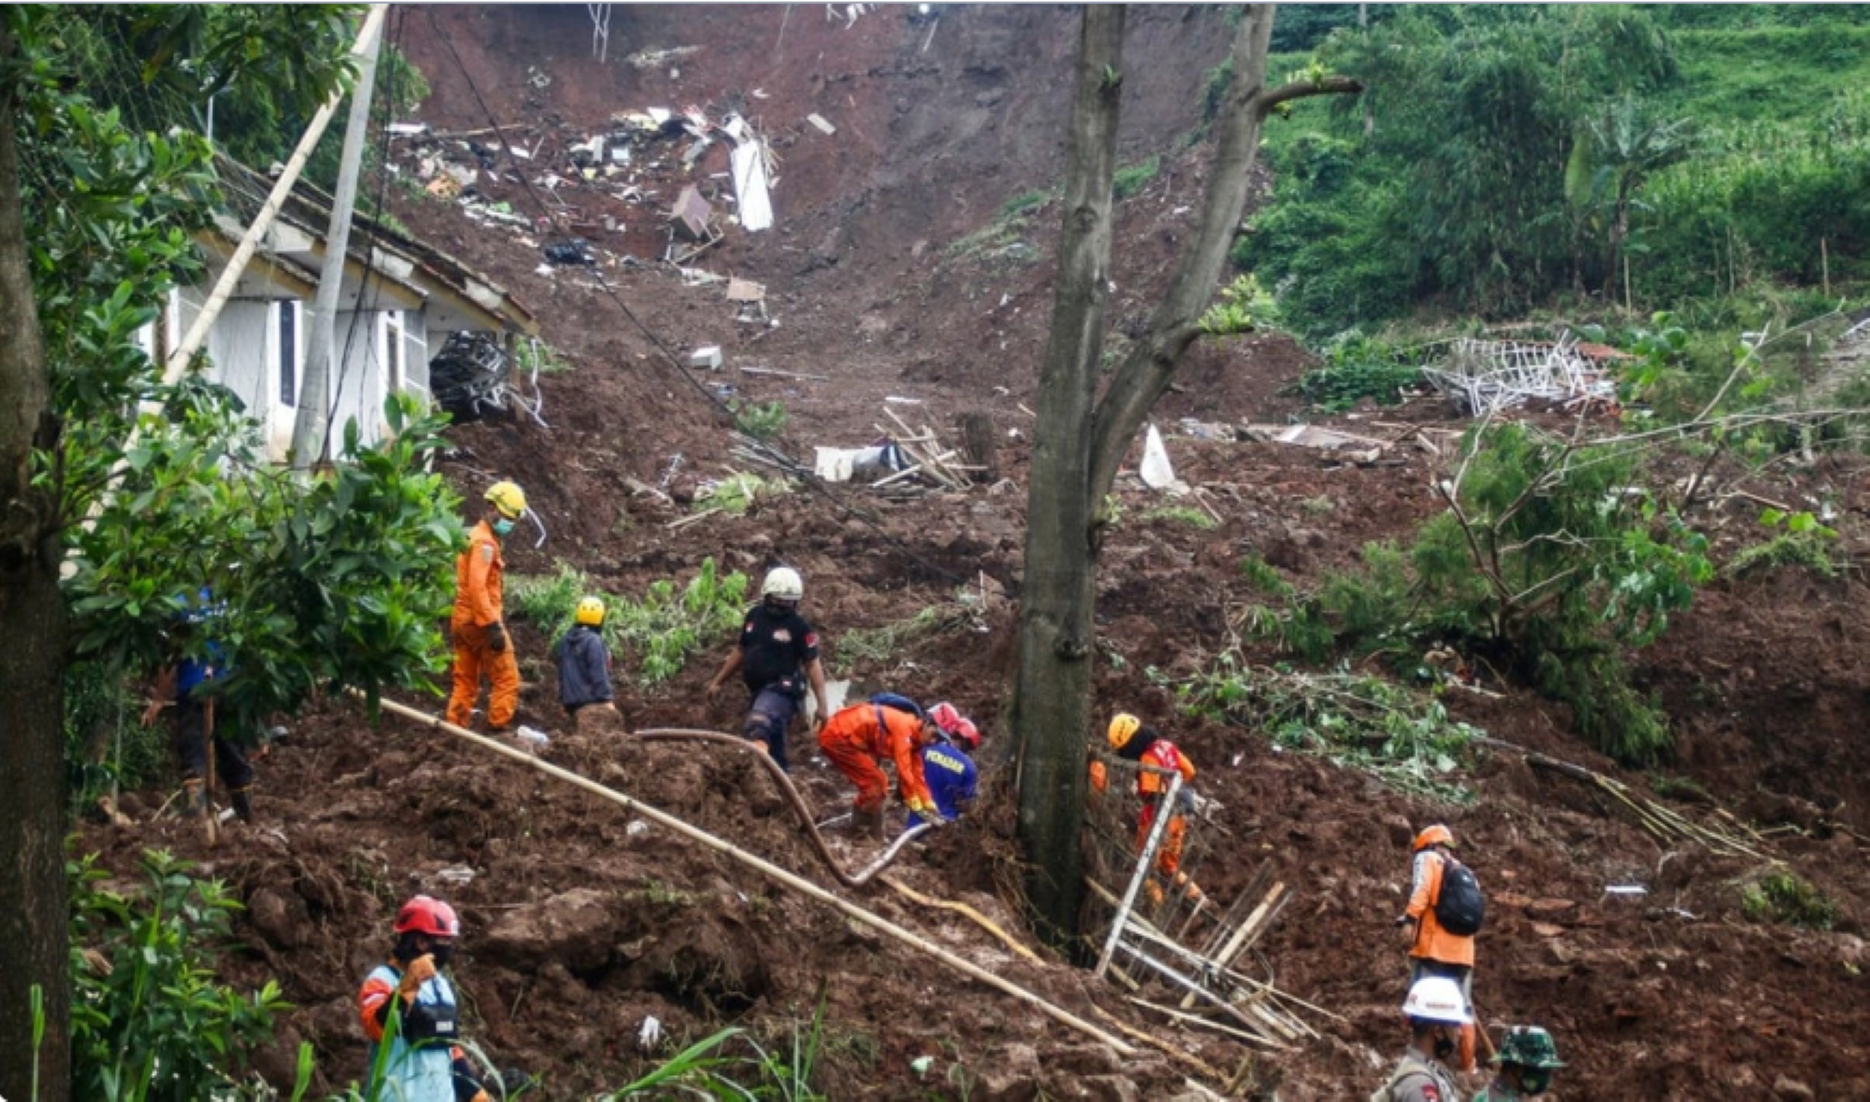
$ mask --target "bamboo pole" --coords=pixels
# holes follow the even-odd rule
[[[263,237],[274,221],[345,94],[344,88],[337,88],[327,99],[314,116],[281,173],[277,182],[236,249],[190,328],[165,365],[162,381],[164,385],[172,385],[178,380],[207,337],[209,331]],[[388,4],[373,4],[352,49],[352,55],[362,60],[380,31],[388,11]]]
[[[1172,983],[1197,994],[1197,997],[1218,1007],[1233,1017],[1250,1031],[1256,1042],[1277,1049],[1287,1049],[1288,1045],[1261,1035],[1257,1032],[1261,1027],[1240,1008],[1203,988],[1168,966],[1126,943],[1119,942],[1118,947],[1133,958]]]
[[[1137,896],[1148,876],[1163,838],[1181,787],[1182,777],[1178,771],[1172,778],[1164,801],[1160,804],[1136,870],[1113,918],[1110,931],[1093,974],[1094,978],[1102,979],[1107,972],[1114,953]]]
[[[1155,1036],[1127,1024],[1101,1007],[1093,1004],[1092,1009],[1094,1014],[1128,1036],[1185,1063],[1217,1083],[1227,1082],[1227,1076],[1223,1072],[1190,1053],[1184,1051]],[[1139,1004],[1142,1000],[1132,999]]]
[[[963,915],[994,936],[1019,956],[1035,964],[1044,964],[1043,960],[1032,950],[975,908],[965,903],[932,897],[912,889],[891,874],[880,877],[880,881],[920,906],[940,908]]]
[[[823,888],[676,817],[570,771],[540,760],[529,752],[473,732],[394,701],[382,699],[381,709],[442,731],[578,787],[740,863],[781,884],[822,903],[904,945],[930,956],[952,969],[1032,1005],[1051,1018],[1094,1039],[1126,1057],[1139,1055],[1138,1048],[1029,990],[971,962]]]

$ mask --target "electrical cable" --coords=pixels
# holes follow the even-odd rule
[[[726,416],[730,423],[738,424],[738,415],[726,402],[688,371],[676,354],[630,309],[598,266],[592,266],[598,287],[688,384],[708,402]],[[845,517],[853,517],[872,527],[897,553],[916,564],[955,583],[966,581],[962,576],[920,556],[886,530],[875,515],[849,504],[824,486],[820,480],[800,477],[798,481],[840,510]],[[423,9],[434,35],[444,46],[510,163],[519,163],[503,128],[468,71],[448,33],[439,24],[433,6]],[[538,211],[552,227],[559,240],[569,243],[573,239],[555,212],[545,204],[524,171],[513,173]],[[760,441],[753,445],[790,468],[802,466],[797,461]]]

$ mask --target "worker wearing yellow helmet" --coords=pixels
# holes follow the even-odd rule
[[[1136,793],[1142,804],[1138,818],[1136,845],[1139,854],[1144,850],[1169,786],[1167,771],[1180,772],[1185,785],[1197,775],[1192,762],[1172,743],[1131,713],[1120,713],[1113,717],[1106,729],[1106,741],[1117,757],[1149,767],[1138,772]],[[1181,806],[1166,810],[1170,817],[1156,858],[1155,871],[1172,883],[1193,902],[1201,902],[1202,890],[1180,870],[1186,833],[1186,820]],[[1107,783],[1102,763],[1094,762],[1091,773],[1093,786],[1103,792]],[[1152,903],[1160,903],[1164,897],[1160,887],[1152,880],[1147,885],[1147,894]],[[1193,795],[1184,787],[1183,795]]]
[[[460,726],[469,726],[483,675],[490,684],[487,718],[491,730],[504,730],[511,726],[517,706],[519,675],[503,619],[503,560],[500,543],[527,511],[526,495],[516,483],[501,480],[485,491],[487,506],[481,520],[470,530],[468,548],[457,558],[457,594],[450,628],[454,647],[453,686],[445,718]]]
[[[573,625],[560,640],[555,651],[561,703],[577,728],[582,729],[593,724],[616,725],[622,719],[614,702],[610,674],[612,656],[601,632],[607,609],[602,598],[592,595],[581,599],[576,606]]]

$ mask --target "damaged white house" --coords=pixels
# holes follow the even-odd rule
[[[348,418],[356,417],[365,442],[376,441],[384,431],[382,406],[389,393],[406,392],[432,402],[430,361],[456,333],[485,334],[510,353],[518,337],[538,335],[532,313],[500,285],[434,248],[358,214],[351,232],[334,331],[330,423],[334,450]],[[265,429],[269,458],[286,459],[297,413],[312,304],[325,258],[331,199],[302,180],[294,189],[211,328],[204,349],[210,361],[207,377],[233,391]],[[194,235],[207,260],[199,284],[174,290],[160,319],[143,332],[144,348],[160,363],[187,332],[274,181],[220,156],[216,159],[227,204],[210,227]]]

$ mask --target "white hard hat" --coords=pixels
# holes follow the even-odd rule
[[[1469,1008],[1458,983],[1453,979],[1442,976],[1426,976],[1413,983],[1402,1007],[1404,1014],[1410,1018],[1460,1025],[1471,1025],[1472,1019]]]
[[[770,570],[766,576],[761,591],[763,597],[771,596],[790,601],[798,601],[802,599],[803,593],[802,579],[797,571],[789,567],[781,567]]]

